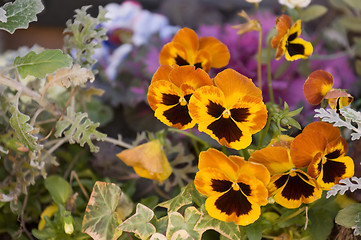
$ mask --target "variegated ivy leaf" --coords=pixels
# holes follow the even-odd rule
[[[221,221],[210,216],[202,206],[201,211],[201,215],[199,220],[196,224],[194,228],[196,230],[202,233],[208,230],[214,230],[218,232],[225,237],[232,240],[236,240],[241,239],[241,232],[238,226],[233,222],[227,222]]]
[[[37,20],[36,15],[41,12],[44,8],[41,0],[15,0],[17,1],[7,3],[1,8],[5,13],[5,19],[2,15],[0,25],[0,29],[7,31],[12,34],[17,29],[24,29],[28,28],[29,23]]]
[[[71,112],[69,107],[67,110],[67,117],[63,120],[57,122],[56,127],[56,131],[54,136],[59,137],[63,134],[69,138],[69,143],[73,144],[74,142],[79,143],[82,147],[86,142],[89,146],[91,152],[95,152],[99,151],[99,147],[95,146],[92,142],[94,138],[99,141],[105,139],[106,135],[97,131],[96,129],[99,125],[99,123],[95,123],[90,120],[87,113],[77,112],[74,116]]]
[[[88,81],[93,82],[95,78],[94,75],[90,69],[84,68],[77,64],[76,64],[71,67],[63,68],[59,69],[53,74],[48,75],[48,79],[49,83],[53,84],[56,83],[65,87],[68,88],[73,85],[73,86],[77,86],[85,84]]]
[[[167,208],[168,212],[173,212],[177,211],[182,207],[186,205],[192,204],[194,202],[199,206],[204,203],[205,199],[204,197],[200,195],[198,191],[196,190],[193,181],[186,186],[182,188],[180,193],[175,197],[159,204],[157,205],[161,207]]]
[[[121,189],[116,185],[112,183],[108,183],[97,181],[95,184],[86,209],[82,224],[82,232],[86,233],[94,239],[99,240],[115,240],[119,235],[119,230],[116,228],[120,221],[116,209],[120,199],[121,193]]]
[[[132,216],[119,225],[117,229],[120,230],[133,233],[141,239],[147,239],[153,234],[157,231],[154,225],[150,223],[150,222],[154,216],[154,212],[150,209],[142,204],[138,203],[136,207],[136,213]]]
[[[56,70],[60,68],[67,67],[72,63],[72,59],[69,55],[62,53],[62,51],[58,49],[52,50],[45,50],[38,54],[32,51],[23,57],[15,57],[14,64],[17,68],[21,77],[25,78],[26,76],[31,75],[35,77],[42,78],[46,76],[46,74],[52,73]]]
[[[200,213],[196,208],[192,206],[193,207],[189,207],[185,210],[184,217],[178,212],[172,212],[168,213],[168,225],[166,233],[166,235],[168,239],[172,239],[173,235],[177,236],[181,236],[186,237],[182,239],[188,239],[186,234],[184,232],[176,233],[181,230],[183,230],[187,232],[191,238],[189,239],[201,239],[202,232],[195,230],[194,227],[197,222],[199,219],[201,214]],[[180,238],[175,238],[178,239]]]
[[[194,240],[194,238],[185,230],[179,230],[177,231],[171,236],[170,240]]]
[[[27,123],[30,119],[30,117],[29,116],[22,113],[18,110],[16,106],[11,106],[10,111],[12,115],[10,119],[10,124],[11,126],[15,131],[20,141],[20,143],[27,147],[30,151],[38,151],[42,149],[42,145],[39,145],[37,142],[38,138],[32,134],[34,130],[34,129],[31,125]]]

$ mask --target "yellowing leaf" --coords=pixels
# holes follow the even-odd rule
[[[65,87],[68,88],[72,85],[74,86],[78,86],[84,84],[88,81],[93,82],[95,78],[91,70],[85,68],[81,68],[81,66],[77,64],[76,64],[71,67],[58,69],[54,74],[49,74],[48,79],[49,83],[53,84],[56,83]]]
[[[159,140],[154,140],[130,149],[127,149],[117,154],[117,157],[121,159],[126,165],[133,167],[135,172],[140,176],[146,178],[156,180],[161,182],[168,178],[172,171],[172,169],[166,156],[162,148],[162,146]]]

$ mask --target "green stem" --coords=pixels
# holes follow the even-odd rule
[[[267,133],[268,133],[270,125],[271,119],[272,116],[270,115],[268,115],[267,121],[265,127],[261,133],[261,134],[257,148],[260,149],[263,144],[263,142]]]
[[[245,160],[248,160],[250,156],[249,151],[248,153],[247,149],[242,149],[239,151],[241,151],[243,156]]]
[[[191,133],[187,132],[183,130],[181,130],[174,128],[169,128],[168,130],[171,132],[176,132],[184,135],[199,142],[206,147],[208,148],[211,146],[208,143]]]
[[[258,48],[257,68],[258,82],[258,86],[262,91],[262,29],[259,30]]]
[[[303,207],[299,209],[295,212],[289,215],[279,219],[274,222],[274,224],[281,222],[286,221],[290,219],[295,217],[305,211],[305,207]]]
[[[269,95],[271,103],[273,104],[275,103],[274,98],[272,83],[271,68],[271,48],[270,43],[268,43],[267,52],[267,75]]]

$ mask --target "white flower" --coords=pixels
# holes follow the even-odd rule
[[[280,4],[287,6],[289,8],[293,8],[298,7],[303,8],[308,6],[311,2],[311,0],[278,0]]]

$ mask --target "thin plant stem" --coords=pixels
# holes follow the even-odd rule
[[[289,215],[282,218],[280,218],[274,222],[274,224],[284,221],[291,219],[297,216],[303,212],[305,211],[305,207],[303,207],[299,209],[295,212]]]
[[[271,48],[270,43],[268,43],[267,52],[267,76],[268,88],[270,100],[270,101],[273,105],[275,103],[274,98],[272,83],[271,68]]]
[[[190,137],[190,138],[195,140],[199,142],[206,147],[210,147],[210,145],[206,142],[193,134],[185,131],[174,128],[169,128],[168,130],[172,132],[176,132],[184,135]]]
[[[259,30],[258,48],[257,66],[258,84],[258,86],[261,90],[262,88],[262,29]]]
[[[263,144],[265,137],[269,130],[271,119],[272,116],[270,115],[268,115],[267,121],[265,126],[262,132],[261,133],[261,134],[257,148],[260,149]]]
[[[80,181],[80,179],[78,177],[77,173],[73,170],[72,169],[70,176],[70,184],[72,184],[72,181],[73,177],[75,178],[78,183],[81,190],[84,195],[88,200],[89,198],[89,196],[87,192],[84,187]]]
[[[133,146],[122,141],[118,139],[118,140],[113,138],[107,137],[106,136],[103,140],[107,142],[112,143],[115,145],[117,145],[128,149],[133,148]]]

